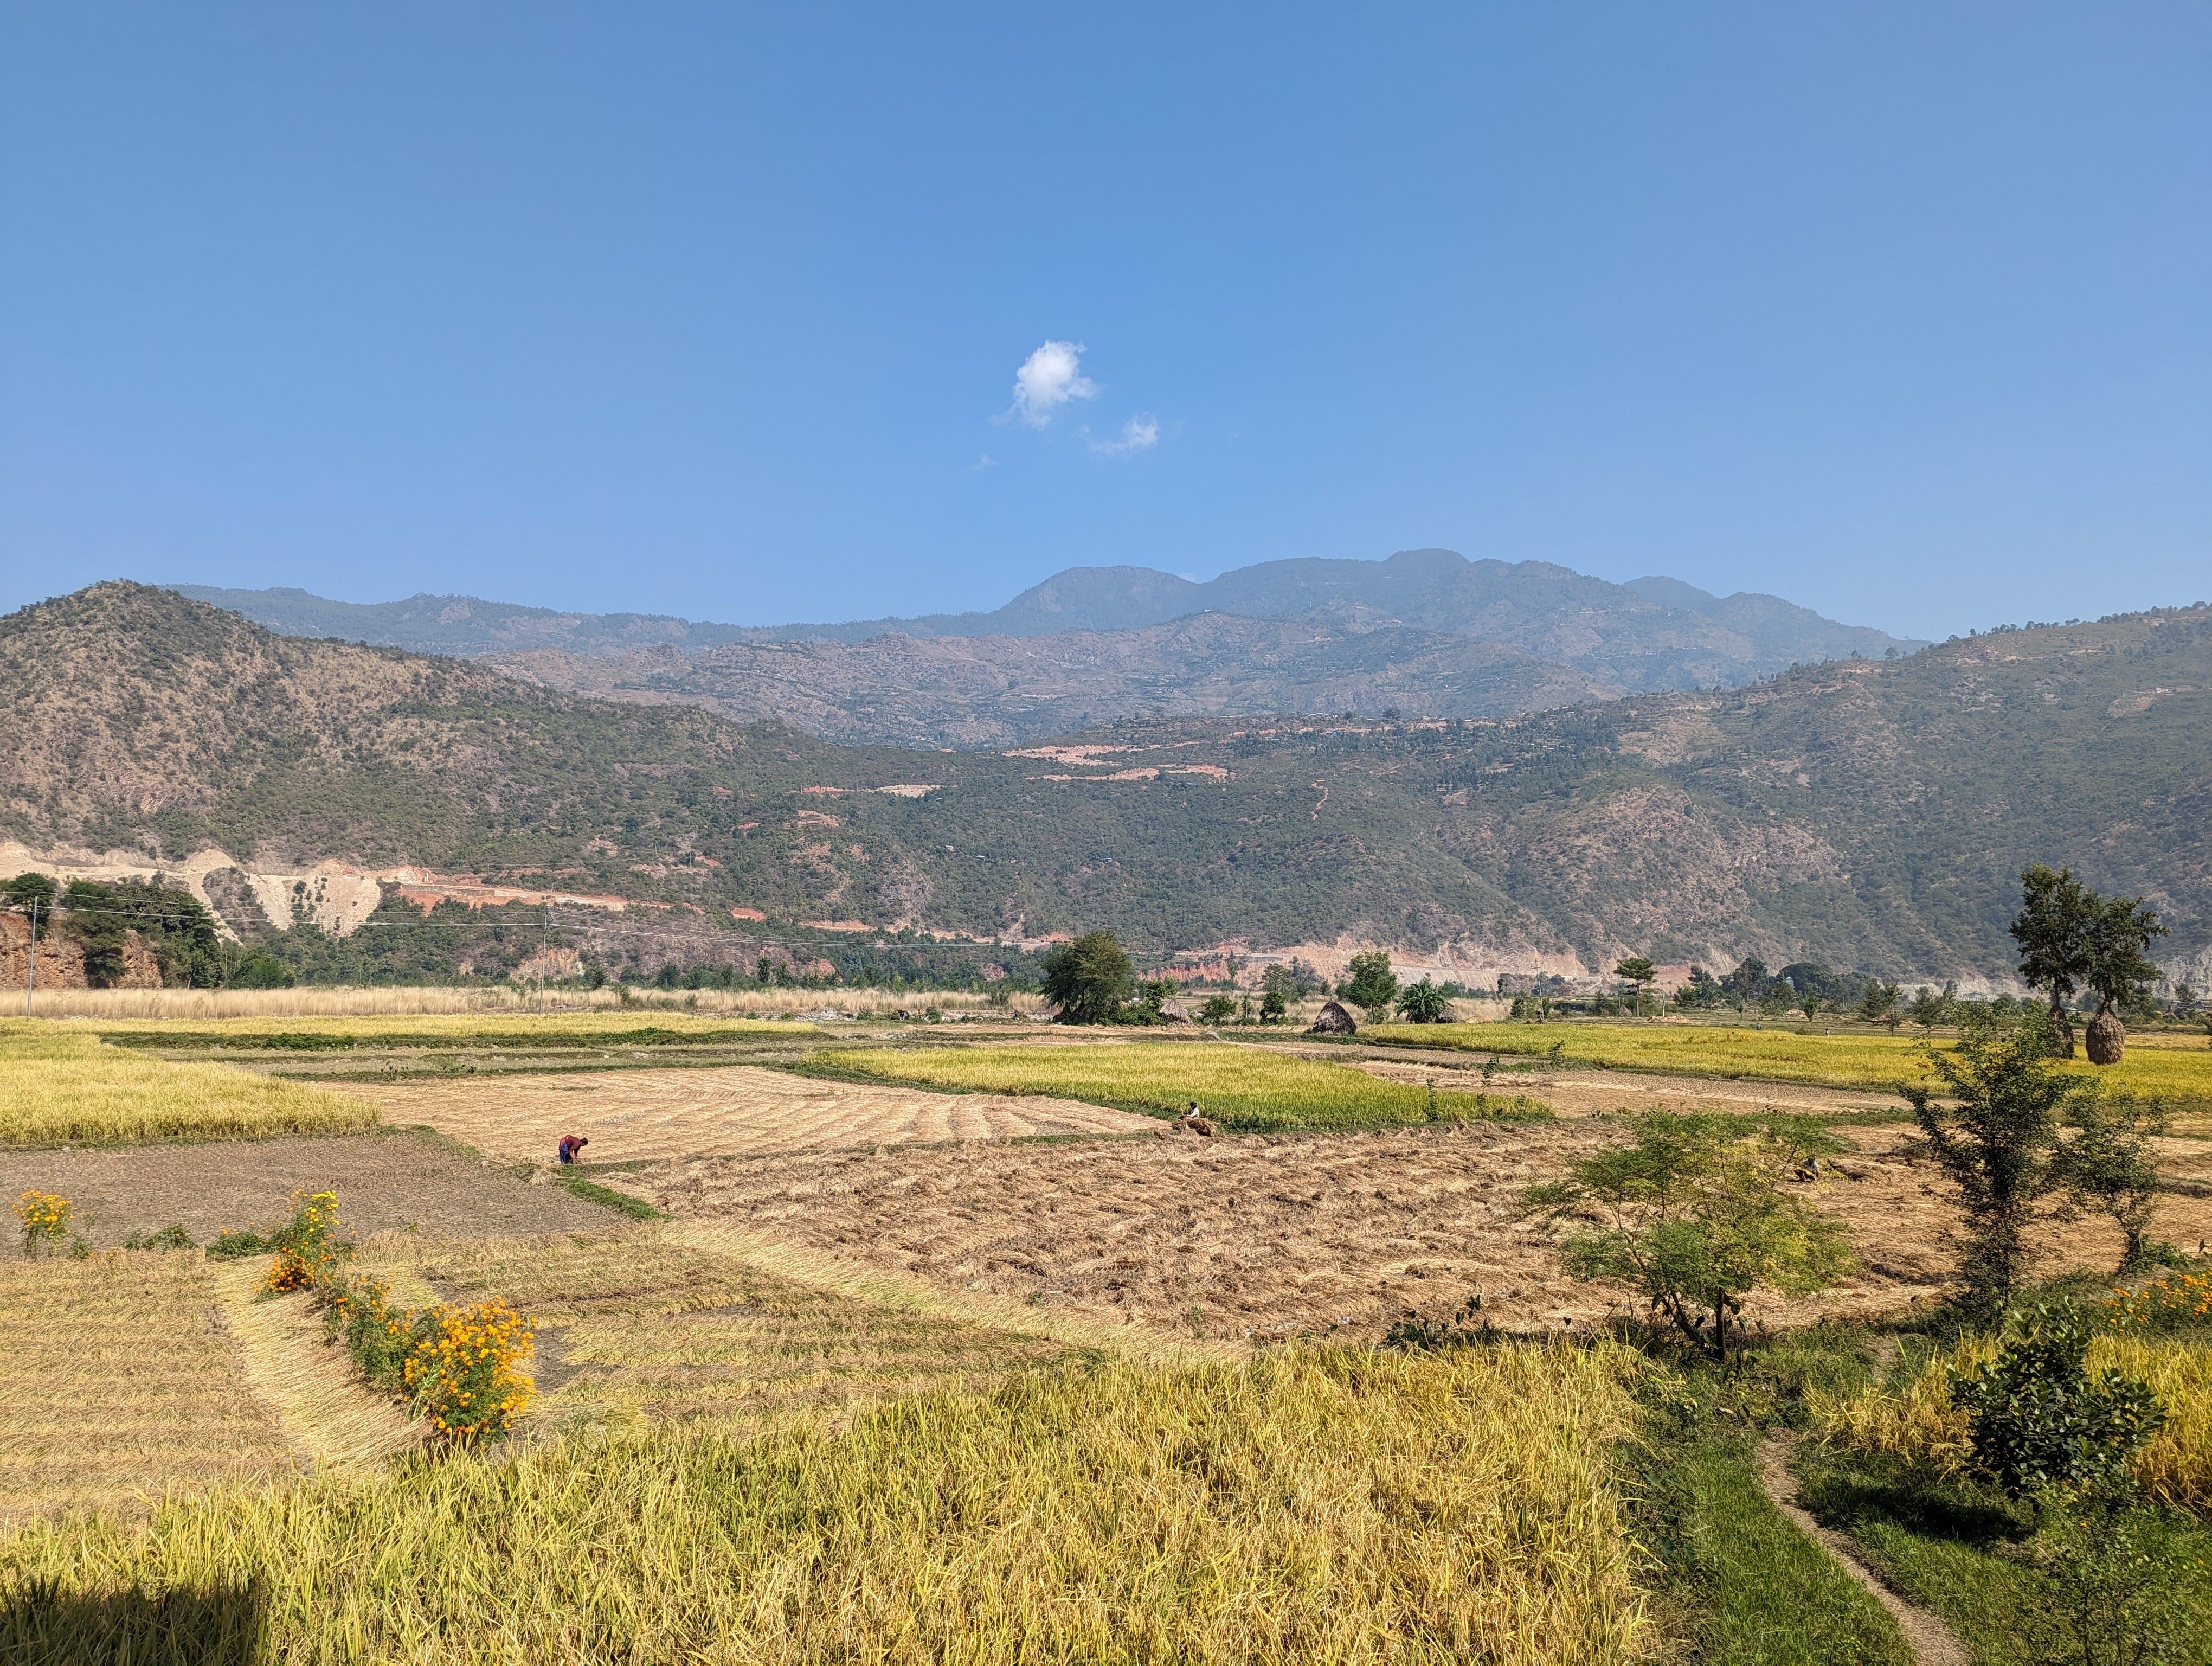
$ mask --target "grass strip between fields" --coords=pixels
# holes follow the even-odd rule
[[[791,1067],[805,1072],[945,1089],[1066,1098],[1155,1116],[1175,1116],[1194,1100],[1206,1116],[1224,1128],[1242,1132],[1338,1131],[1425,1123],[1547,1117],[1549,1106],[1525,1097],[1437,1090],[1386,1080],[1351,1067],[1224,1043],[1105,1043],[949,1047],[924,1049],[842,1049],[821,1052]]]
[[[358,1131],[376,1125],[379,1113],[374,1104],[321,1088],[276,1079],[228,1065],[164,1062],[105,1045],[93,1034],[20,1019],[0,1025],[0,1144],[13,1146],[117,1145],[183,1139],[216,1139]]]
[[[578,1173],[564,1171],[556,1172],[556,1182],[574,1196],[635,1219],[663,1219],[662,1212],[641,1198],[596,1183]]]

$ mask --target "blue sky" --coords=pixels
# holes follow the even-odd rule
[[[992,605],[1064,565],[1128,562],[1200,576],[1279,556],[1376,556],[1414,545],[1781,593],[1844,618],[1923,635],[2194,599],[2212,593],[2212,6],[1914,4],[1334,8],[0,4],[0,606],[117,575],[387,599],[423,590],[757,623]]]

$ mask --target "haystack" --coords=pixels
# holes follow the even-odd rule
[[[1309,1033],[1335,1035],[1352,1035],[1357,1032],[1357,1024],[1349,1011],[1338,1001],[1331,1000],[1322,1006]]]
[[[2116,1013],[2103,1010],[2087,1024],[2086,1034],[2087,1056],[2093,1064],[2106,1066],[2118,1063],[2123,1056],[2125,1037],[2124,1030]]]

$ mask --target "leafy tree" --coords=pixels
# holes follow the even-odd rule
[[[1867,982],[1860,1000],[1860,1015],[1868,1023],[1885,1023],[1894,1034],[1901,1020],[1900,990],[1897,984],[1869,977]]]
[[[1056,1021],[1065,1024],[1096,1024],[1109,1022],[1137,986],[1129,958],[1111,931],[1092,931],[1048,953],[1044,958],[1042,992],[1056,1010]]]
[[[2160,973],[2145,954],[2151,940],[2166,929],[2142,898],[2100,898],[2086,933],[2086,957],[2083,981],[2100,1000],[2099,1019],[2109,1018],[2116,1005],[2147,1006],[2149,985]],[[2100,1063],[2118,1062],[2118,1050],[2114,1047],[2109,1057],[2095,1059]]]
[[[1953,1014],[1955,985],[1948,981],[1941,993],[1922,985],[1905,1011],[1911,1020],[1929,1032],[1949,1020]]]
[[[1371,1022],[1379,1022],[1388,1016],[1401,988],[1387,952],[1378,950],[1353,956],[1349,964],[1347,978],[1337,987],[1337,994],[1367,1011]]]
[[[1723,1004],[1725,994],[1723,988],[1704,966],[1692,964],[1688,981],[1675,990],[1673,998],[1674,1004],[1682,1010],[1694,1010],[1708,1008]]]
[[[250,989],[291,988],[296,980],[292,970],[265,948],[255,947],[242,952],[228,972],[225,981],[228,987]]]
[[[2175,984],[2172,1002],[2172,1010],[2176,1018],[2185,1022],[2194,1017],[2201,997],[2191,984],[2185,981]]]
[[[1225,994],[1217,994],[1208,998],[1200,1012],[1199,1021],[1205,1025],[1216,1026],[1230,1023],[1238,1016],[1240,1002],[1234,997]]]
[[[1170,979],[1142,980],[1137,983],[1135,1002],[1115,1015],[1121,1021],[1153,1025],[1164,1022],[1164,1004],[1178,994],[1178,986]]]
[[[2094,1085],[2076,1100],[2070,1118],[2077,1131],[2057,1149],[2053,1160],[2053,1177],[2069,1196],[2066,1215],[2085,1209],[2107,1215],[2123,1233],[2124,1249],[2117,1275],[2124,1277],[2152,1263],[2155,1258],[2148,1235],[2160,1185],[2155,1141],[2166,1133],[2169,1109],[2162,1100],[2095,1091]]]
[[[1808,1022],[1815,1018],[1821,1008],[1821,997],[1816,994],[1808,992],[1799,996],[1798,1004]]]
[[[2039,1202],[2056,1183],[2051,1167],[2061,1110],[2075,1107],[2092,1088],[2052,1068],[2046,1031],[2036,1018],[2007,1020],[1976,1007],[1960,1010],[1960,1037],[1954,1051],[1926,1049],[1940,1087],[1904,1086],[1922,1133],[1919,1148],[1935,1161],[1956,1191],[1967,1221],[1958,1238],[1958,1270],[1968,1309],[1987,1318],[2008,1308],[2031,1255],[2025,1237]]]
[[[1618,963],[1613,970],[1615,976],[1633,985],[1637,1014],[1644,1015],[1644,995],[1649,985],[1656,979],[1656,972],[1653,964],[1647,957],[1636,956],[1625,958]]]
[[[52,904],[57,894],[57,883],[49,876],[39,873],[27,872],[16,875],[7,883],[4,891],[4,902],[10,907],[27,908],[34,902],[45,906]]]
[[[2049,1043],[2062,1058],[2074,1056],[2074,1032],[2064,1007],[2089,971],[2092,961],[2091,929],[2100,914],[2102,900],[2064,866],[2056,871],[2039,862],[2022,872],[2022,905],[2008,930],[2019,946],[2021,977],[2032,988],[2049,991]]]
[[[1407,986],[1399,996],[1396,1003],[1399,1012],[1410,1022],[1425,1024],[1442,1022],[1449,1015],[1449,1000],[1444,991],[1425,976],[1416,983]]]
[[[1724,986],[1732,996],[1740,1012],[1765,998],[1772,979],[1763,960],[1752,958],[1743,960],[1723,981]]]
[[[1656,1110],[1635,1119],[1633,1141],[1573,1164],[1569,1181],[1529,1189],[1523,1207],[1585,1219],[1565,1245],[1567,1268],[1577,1278],[1615,1280],[1637,1288],[1653,1313],[1692,1344],[1727,1360],[1730,1323],[1750,1292],[1763,1286],[1788,1294],[1808,1294],[1842,1276],[1852,1264],[1841,1226],[1783,1189],[1784,1180],[1809,1158],[1841,1149],[1834,1136],[1811,1118],[1775,1117],[1759,1122],[1736,1116]]]
[[[1279,1022],[1286,1016],[1289,1004],[1303,996],[1307,988],[1307,977],[1299,962],[1286,966],[1279,963],[1267,967],[1262,976],[1262,998],[1261,1017],[1262,1022]]]

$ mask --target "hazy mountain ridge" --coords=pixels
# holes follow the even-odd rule
[[[1912,976],[2002,976],[2012,963],[2004,927],[2027,860],[2070,861],[2100,888],[2146,893],[2174,927],[2160,960],[2212,982],[2212,609],[2185,610],[1968,639],[1897,660],[1804,668],[1741,690],[1640,696],[1516,720],[1385,724],[1191,719],[1124,722],[1066,747],[952,753],[825,745],[773,723],[739,727],[702,710],[574,699],[449,660],[285,637],[172,593],[118,582],[0,618],[0,720],[19,744],[0,755],[0,833],[31,846],[137,847],[165,861],[217,844],[240,860],[404,864],[700,908],[702,926],[745,907],[778,921],[834,919],[1009,937],[1108,925],[1148,949],[1370,940],[1410,948],[1452,943],[1468,968],[1571,957],[1594,968],[1623,950],[1725,962],[1747,953]]]
[[[593,657],[548,648],[489,656],[481,662],[556,690],[629,702],[697,703],[739,722],[776,719],[832,742],[964,748],[1015,746],[1122,719],[1154,714],[1235,715],[1258,711],[1330,714],[1404,709],[1443,716],[1505,715],[1620,695],[1620,686],[1509,648],[1395,626],[1364,627],[1319,619],[1275,621],[1209,612],[1141,629],[1045,637],[878,636],[864,642],[732,643],[688,654],[669,645]]]
[[[988,612],[781,627],[733,627],[645,615],[583,615],[453,596],[370,605],[330,602],[299,591],[178,590],[279,630],[501,662],[544,685],[641,702],[697,702],[744,721],[772,716],[839,741],[974,746],[1010,744],[1139,713],[1407,712],[1443,716],[1505,714],[1644,690],[1732,685],[1802,661],[1882,654],[1913,646],[1876,630],[1843,625],[1771,596],[1713,597],[1672,579],[1618,586],[1545,562],[1469,562],[1449,550],[1419,550],[1378,561],[1290,560],[1237,569],[1204,584],[1135,567],[1069,569]]]

